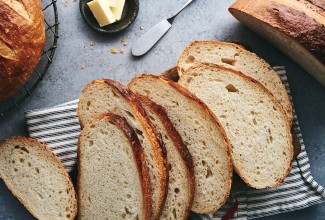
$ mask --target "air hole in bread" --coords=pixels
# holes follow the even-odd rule
[[[253,121],[254,125],[257,125],[257,122],[255,118],[253,118]]]
[[[180,189],[179,188],[175,188],[174,191],[177,195],[180,191]]]
[[[234,55],[235,57],[240,55],[238,54],[240,53],[235,53]]]
[[[213,174],[209,166],[207,169],[206,179],[207,179],[213,176]]]
[[[171,164],[168,164],[168,169],[169,171],[173,169],[172,168]]]
[[[187,83],[189,84],[193,79],[193,77],[188,77],[186,80]]]
[[[24,147],[22,147],[21,150],[27,153],[29,153],[29,151]]]
[[[89,101],[87,101],[87,106],[88,108],[91,104],[91,102]]]
[[[272,144],[273,140],[273,136],[269,136],[270,141]]]
[[[12,160],[13,165],[15,162],[15,160]]]
[[[206,146],[206,142],[204,141],[202,141],[202,143],[205,147]]]
[[[155,121],[155,119],[151,116],[149,116],[150,121]]]
[[[93,146],[94,143],[93,140],[89,140],[89,146]]]
[[[14,170],[16,173],[18,171],[15,167]]]
[[[66,212],[69,212],[69,209],[71,208],[67,207],[66,208]]]
[[[135,119],[134,115],[130,112],[126,110],[123,110],[127,115],[133,119]]]
[[[60,194],[62,194],[62,191],[57,192]]]
[[[126,218],[126,214],[124,213],[122,213],[121,216],[124,220]]]
[[[127,194],[127,198],[130,199],[131,197],[131,195],[129,194]]]
[[[206,161],[202,160],[201,162],[203,166],[206,166]]]
[[[28,166],[31,167],[31,163],[29,162],[28,161]]]
[[[285,152],[283,152],[283,155],[287,155],[287,153]]]
[[[228,91],[229,92],[238,92],[238,91],[234,85],[230,84],[229,84],[225,87]]]
[[[171,184],[175,183],[175,179],[174,178],[170,178],[169,181],[170,185]]]
[[[218,117],[222,118],[226,118],[226,115],[221,115]]]
[[[67,214],[66,217],[69,218],[72,216],[69,214]]]
[[[277,109],[274,105],[273,107],[273,110],[276,111],[277,111]]]
[[[173,209],[172,214],[173,212],[174,219],[177,219],[176,210],[177,209]]]
[[[23,160],[25,159],[21,158],[18,160],[22,163],[25,161]]]
[[[227,58],[221,58],[221,62],[232,66],[235,66],[236,62],[236,60],[235,59]]]
[[[193,56],[188,56],[186,60],[186,63],[193,63],[195,61],[195,57]]]
[[[260,173],[260,171],[257,171],[258,176]]]
[[[166,135],[164,135],[164,138],[168,140],[169,140],[168,136]]]
[[[96,127],[93,123],[90,127],[91,128],[95,128]]]
[[[35,168],[35,169],[38,175],[40,172],[38,168]]]
[[[142,91],[148,96],[150,93],[150,91],[145,89]]]
[[[19,149],[21,147],[17,145],[13,148],[15,149]]]
[[[43,199],[43,195],[42,194],[38,192],[37,194],[40,199]]]

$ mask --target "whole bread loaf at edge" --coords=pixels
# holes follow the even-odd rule
[[[270,1],[260,0],[237,0],[229,9],[233,16],[246,26],[260,35],[280,50],[285,54],[290,57],[299,65],[312,75],[316,79],[325,86],[325,0],[274,0]]]
[[[285,113],[281,106],[272,94],[263,86],[255,80],[239,72],[224,67],[209,63],[203,63],[188,69],[180,78],[179,83],[188,89],[206,103],[219,119],[224,127],[231,144],[231,155],[235,170],[247,184],[255,188],[262,188],[275,187],[281,185],[291,169],[291,161],[293,158],[293,148],[290,127],[286,119]]]
[[[134,131],[123,117],[109,113],[97,116],[88,124],[84,128],[79,135],[78,148],[78,194],[79,206],[78,219],[121,219],[150,220],[151,199],[150,182],[148,170],[144,157],[142,147]]]
[[[22,87],[31,75],[40,59],[45,42],[45,38],[44,19],[40,0],[22,0],[18,1],[6,0],[1,0],[0,3],[0,86],[0,101],[2,101],[13,95],[18,90]]]
[[[19,200],[30,212],[34,216],[39,219],[74,219],[77,213],[77,202],[75,190],[68,174],[64,166],[61,162],[49,148],[48,146],[34,139],[22,137],[12,137],[0,142],[0,176],[4,181],[7,186]]]

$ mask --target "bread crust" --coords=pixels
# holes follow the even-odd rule
[[[160,75],[172,81],[177,82],[179,80],[178,69],[177,71],[177,66],[175,66],[161,73]]]
[[[168,183],[167,155],[164,143],[160,134],[156,130],[156,129],[151,122],[140,102],[135,94],[122,84],[116,81],[109,79],[103,79],[99,80],[95,80],[90,83],[85,87],[83,88],[83,92],[88,89],[91,85],[96,84],[104,83],[115,88],[117,92],[119,92],[132,106],[135,110],[136,116],[141,124],[144,126],[148,136],[150,140],[154,145],[154,152],[159,165],[160,175],[160,181],[161,187],[160,192],[160,196],[158,204],[159,209],[154,217],[153,215],[151,219],[159,219],[161,214],[167,197]],[[79,107],[78,109],[78,115],[82,114],[81,113]],[[82,128],[84,126],[79,119]]]
[[[61,172],[68,181],[69,185],[69,189],[72,191],[72,195],[74,195],[74,200],[72,200],[73,204],[73,208],[72,213],[73,213],[69,219],[71,219],[71,220],[75,218],[77,214],[77,195],[73,185],[70,177],[61,161],[46,144],[42,142],[32,138],[23,137],[19,136],[12,136],[0,142],[0,148],[4,146],[7,142],[16,141],[22,142],[23,143],[27,143],[31,145],[35,144],[36,145],[41,149],[46,152],[51,154],[51,155],[50,159],[55,163],[59,166],[57,167],[63,172]],[[6,184],[8,188],[12,193],[26,208],[35,218],[41,217],[36,215],[36,211],[31,209],[31,207],[26,204],[26,202],[24,198],[19,197],[12,184],[5,179],[5,175],[2,173],[0,168],[0,175]]]
[[[110,113],[107,113],[95,116],[88,124],[86,124],[85,128],[91,127],[96,121],[101,120],[106,120],[113,124],[120,129],[128,140],[132,149],[134,159],[136,162],[137,168],[139,175],[141,184],[143,199],[143,210],[142,215],[143,213],[144,220],[149,220],[151,211],[151,187],[150,182],[149,171],[145,161],[143,150],[140,142],[132,127],[127,123],[126,119],[118,115]],[[78,193],[81,193],[80,174],[82,169],[80,161],[80,139],[83,133],[81,132],[78,139],[78,156],[77,158],[79,166],[78,167],[78,176],[77,180],[78,184]],[[81,196],[77,197],[81,199]]]
[[[183,142],[181,137],[167,115],[165,109],[148,98],[139,94],[138,93],[138,97],[148,105],[152,112],[153,111],[157,115],[162,123],[163,123],[164,127],[168,133],[168,135],[171,139],[176,147],[178,152],[182,158],[183,162],[187,169],[187,173],[188,183],[190,190],[190,192],[188,196],[189,200],[189,204],[185,212],[186,213],[183,219],[183,220],[187,219],[191,209],[193,203],[195,190],[195,182],[194,167],[192,157],[186,146]]]
[[[292,39],[305,48],[317,59],[325,66],[325,20],[325,9],[320,7],[321,6],[320,2],[314,1],[315,2],[305,0],[299,1],[295,0],[289,4],[287,0],[278,0],[276,1],[246,1],[243,3],[239,1],[230,7],[229,10],[232,14],[237,10],[244,12],[249,16],[253,16],[262,22],[273,27],[291,37]],[[311,13],[308,15],[305,13],[309,10],[316,13],[318,16],[310,17]],[[323,24],[316,20],[324,20]],[[290,4],[297,4],[296,8]],[[249,8],[245,6],[249,4]]]
[[[229,161],[231,161],[230,153],[229,151],[230,147],[230,143],[228,138],[223,127],[217,118],[214,114],[208,107],[205,103],[204,103],[197,97],[185,88],[181,86],[177,83],[170,80],[164,77],[156,75],[150,74],[141,74],[132,79],[131,80],[128,85],[131,85],[135,80],[148,77],[152,78],[157,79],[170,86],[178,91],[183,95],[201,108],[204,109],[205,113],[210,116],[217,126],[224,139],[225,142],[228,147],[228,149],[226,149]],[[222,202],[221,201],[221,205],[225,204],[226,201],[230,194],[231,185],[232,179],[232,163],[230,162],[228,167],[229,173],[229,182],[227,186],[227,193]],[[216,212],[219,207],[206,211],[206,210],[200,212],[200,210],[195,210],[199,213],[212,213]]]
[[[258,87],[259,87],[271,98],[273,103],[282,113],[284,117],[284,120],[286,125],[287,135],[289,137],[290,149],[290,163],[286,170],[286,174],[283,178],[279,179],[278,180],[275,184],[268,187],[266,188],[273,188],[282,185],[286,177],[290,172],[292,167],[292,161],[294,154],[294,150],[291,132],[290,127],[291,127],[286,119],[286,114],[281,105],[274,96],[266,87],[256,80],[238,71],[231,69],[215,64],[211,63],[207,63],[205,62],[192,67],[187,70],[184,74],[195,69],[200,67],[204,67],[208,66],[209,67],[216,68],[231,72],[253,83]],[[244,182],[250,186],[252,186],[247,182],[249,182],[240,172],[237,168],[231,157],[233,164],[234,169],[239,176],[244,180]],[[229,151],[231,152],[231,150],[229,147]]]
[[[9,0],[2,0],[0,3],[0,86],[0,102],[11,96],[22,87],[31,75],[37,64],[38,63],[44,47],[45,39],[44,18],[41,4],[39,0],[22,0],[13,2]]]
[[[280,77],[272,68],[267,62],[259,57],[254,53],[247,50],[243,48],[243,46],[232,43],[226,42],[222,42],[214,40],[210,40],[206,41],[194,41],[188,46],[186,48],[182,53],[178,61],[177,65],[177,69],[180,76],[185,73],[182,70],[181,65],[181,61],[183,58],[188,52],[193,47],[197,44],[203,44],[226,45],[230,45],[235,47],[243,53],[251,55],[253,55],[258,59],[259,59],[261,63],[265,64],[271,71],[273,70],[278,82],[282,83],[280,85],[279,83],[281,89],[285,95],[286,103],[289,103],[289,109],[286,109],[289,111],[287,115],[287,118],[290,125],[292,124],[293,116],[293,111],[289,95],[288,95],[287,91],[284,86]]]

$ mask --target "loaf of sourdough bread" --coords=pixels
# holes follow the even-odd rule
[[[77,203],[76,194],[70,178],[64,166],[61,162],[46,145],[34,139],[22,137],[12,137],[0,142],[0,176],[4,181],[7,186],[25,207],[29,210],[32,215],[38,219],[74,219],[77,213]]]
[[[161,136],[155,129],[137,97],[127,88],[120,83],[116,81],[108,79],[102,79],[100,80],[95,80],[90,83],[83,89],[79,102],[77,111],[80,123],[82,127],[86,125],[96,115],[110,112],[121,116],[125,118],[130,126],[134,129],[142,145],[145,157],[149,170],[151,185],[151,194],[152,212],[151,219],[158,219],[161,214],[167,195],[167,183],[168,177],[166,153]]]
[[[290,126],[287,121],[285,113],[282,107],[271,93],[257,81],[239,72],[209,63],[204,63],[193,67],[187,70],[181,77],[179,83],[188,89],[206,103],[219,119],[224,127],[231,143],[231,155],[235,170],[248,185],[255,188],[262,188],[275,187],[281,185],[291,169],[291,161],[293,157],[293,152],[292,139],[290,131]]]
[[[229,9],[233,16],[246,26],[260,35],[292,59],[299,65],[312,75],[316,79],[325,86],[325,0],[274,0],[270,1],[260,0],[237,0]]]
[[[190,212],[194,197],[195,187],[195,183],[194,168],[192,158],[186,146],[183,142],[181,137],[168,117],[163,107],[155,103],[146,97],[139,95],[142,105],[145,109],[151,121],[161,135],[163,139],[167,153],[168,169],[169,174],[168,191],[166,202],[160,219],[162,220],[166,219],[171,220],[186,220]]]
[[[232,173],[232,166],[228,152],[229,142],[225,134],[224,130],[215,116],[205,104],[187,90],[176,83],[156,75],[143,74],[134,78],[129,82],[128,86],[133,92],[147,97],[164,108],[169,118],[179,133],[192,156],[194,164],[194,171],[196,183],[193,206],[191,210],[198,213],[213,213],[224,204],[230,193]]]
[[[78,192],[79,208],[78,217],[80,220],[87,219],[119,219],[150,220],[150,201],[150,183],[148,170],[141,145],[134,131],[128,124],[124,118],[113,114],[105,114],[97,117],[83,128],[79,136],[78,149]]]
[[[0,3],[0,101],[2,101],[13,95],[18,90],[22,87],[31,75],[40,59],[45,42],[45,38],[44,19],[40,0],[22,0],[18,1],[6,0],[1,0]]]
[[[273,70],[271,66],[255,54],[246,50],[241,46],[236,44],[225,42],[214,41],[195,41],[188,46],[182,53],[177,64],[178,71],[180,76],[191,67],[202,62],[208,62],[220,65],[240,72],[258,81],[266,87],[277,99],[283,107],[286,113],[289,123],[291,124],[293,116],[290,98],[278,74]]]

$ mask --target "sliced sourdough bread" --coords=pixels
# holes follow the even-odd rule
[[[224,127],[231,143],[231,155],[235,170],[247,184],[255,188],[260,188],[275,187],[281,185],[291,169],[291,161],[293,157],[293,152],[292,139],[289,125],[286,118],[285,113],[281,106],[271,93],[257,81],[239,72],[213,64],[204,63],[206,64],[200,64],[189,69],[181,76],[179,83],[188,89],[206,103],[219,119]]]
[[[168,191],[166,202],[160,219],[177,220],[186,220],[190,212],[194,197],[195,187],[195,180],[193,163],[192,158],[186,146],[183,142],[179,134],[168,117],[163,107],[156,104],[146,97],[139,95],[142,105],[145,109],[151,121],[159,132],[160,132],[164,142],[167,153],[168,169],[169,174]]]
[[[155,130],[146,113],[137,97],[128,89],[117,81],[106,79],[93,81],[84,88],[78,104],[78,115],[81,125],[83,126],[92,119],[91,118],[97,115],[109,112],[117,114],[125,118],[130,125],[135,131],[142,145],[149,170],[151,185],[152,201],[152,219],[158,219],[162,211],[167,195],[167,183],[168,177],[166,153],[161,137]]]
[[[97,116],[89,123],[84,128],[80,133],[78,145],[78,194],[79,206],[78,219],[119,219],[150,220],[150,183],[148,170],[141,145],[134,131],[122,117],[109,113],[103,115]]]
[[[191,67],[202,62],[208,62],[220,65],[240,72],[258,81],[268,89],[276,98],[280,103],[285,111],[290,125],[291,125],[293,116],[290,98],[278,74],[274,71],[270,65],[253,53],[246,50],[241,46],[236,44],[224,42],[214,41],[195,41],[188,46],[182,53],[178,61],[177,68],[180,76]]]
[[[22,137],[12,137],[0,142],[0,175],[7,186],[12,192],[29,211],[33,215],[38,219],[74,219],[77,213],[77,202],[75,190],[69,176],[61,162],[46,145],[34,139]]]
[[[195,188],[194,201],[191,210],[198,213],[213,213],[224,204],[230,192],[232,172],[232,167],[228,152],[229,143],[224,131],[214,114],[209,110],[207,106],[187,90],[176,83],[155,75],[143,74],[132,79],[128,86],[134,92],[140,94],[149,98],[156,103],[164,107],[169,118],[181,136],[183,141],[187,147],[192,156],[194,164],[194,169],[196,184]]]

